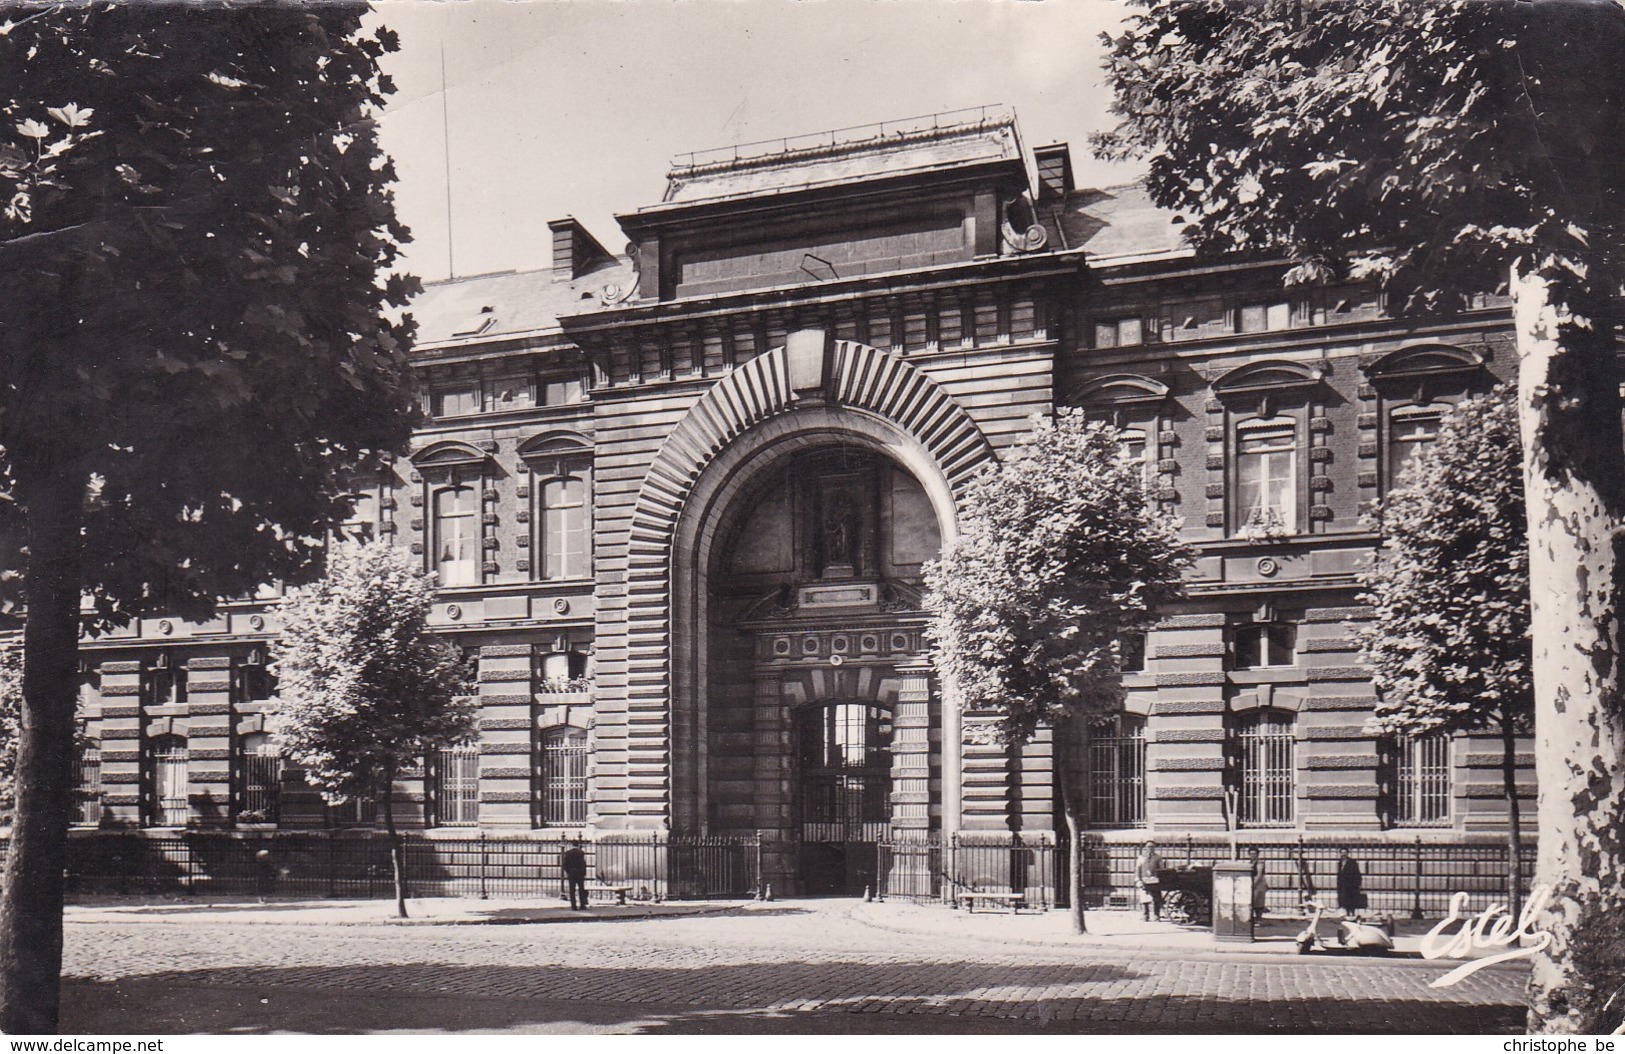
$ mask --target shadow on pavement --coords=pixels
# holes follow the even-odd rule
[[[1523,1029],[1524,1008],[1462,993],[1431,998],[1394,998],[1390,991],[1321,999],[1292,994],[1289,983],[1250,988],[1245,980],[1225,991],[1124,993],[1120,985],[1147,977],[1129,964],[1089,962],[1076,965],[994,966],[964,962],[837,962],[618,968],[455,966],[423,962],[348,966],[247,967],[160,972],[112,982],[71,981],[65,985],[62,1029],[77,1034],[477,1032],[790,1033],[1143,1033],[1517,1033]]]

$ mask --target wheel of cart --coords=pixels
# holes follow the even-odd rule
[[[1184,890],[1175,890],[1165,896],[1163,906],[1164,916],[1170,921],[1181,924],[1204,924],[1210,917],[1211,904],[1207,898],[1195,892]]]

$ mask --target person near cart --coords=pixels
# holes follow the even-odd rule
[[[1146,920],[1160,920],[1162,916],[1163,893],[1160,875],[1164,865],[1153,841],[1146,841],[1135,865],[1135,881]]]

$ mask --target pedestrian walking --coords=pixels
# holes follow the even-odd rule
[[[1159,873],[1164,865],[1161,857],[1157,854],[1154,841],[1146,841],[1135,865],[1135,880],[1146,921],[1161,919],[1163,895]]]
[[[1265,864],[1258,848],[1254,847],[1250,851],[1253,875],[1252,898],[1252,915],[1255,920],[1262,917],[1266,909],[1266,901],[1269,888],[1265,871]]]
[[[588,905],[585,884],[587,872],[587,862],[582,839],[578,836],[570,847],[561,856],[561,867],[569,901],[572,910],[586,910]]]

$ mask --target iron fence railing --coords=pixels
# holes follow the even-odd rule
[[[1409,842],[1260,842],[1237,840],[1234,858],[1229,841],[1173,836],[1158,841],[1158,851],[1167,866],[1209,867],[1225,859],[1249,859],[1256,849],[1268,888],[1264,898],[1267,910],[1291,911],[1313,898],[1328,908],[1337,903],[1337,878],[1341,853],[1346,850],[1359,867],[1367,911],[1429,918],[1444,915],[1455,892],[1467,893],[1469,908],[1475,912],[1506,899],[1509,847],[1505,844],[1430,844],[1419,839]],[[1082,891],[1086,906],[1131,905],[1135,894],[1134,873],[1141,842],[1106,843],[1095,837],[1085,837],[1082,852]],[[1522,889],[1527,894],[1534,873],[1536,846],[1523,845],[1519,870]]]
[[[388,837],[372,832],[191,832],[158,835],[106,831],[70,841],[66,882],[70,892],[126,894],[171,893],[297,897],[388,897],[393,893]],[[581,843],[589,862],[589,884],[623,888],[629,898],[643,900],[754,896],[759,890],[761,847],[755,836],[619,835],[611,833]],[[410,896],[524,897],[564,897],[560,857],[575,839],[473,837],[452,839],[406,834],[405,863]],[[8,844],[0,840],[0,863]]]
[[[1055,903],[1058,877],[1055,840],[1045,834],[989,834],[895,836],[878,842],[876,893],[883,898],[929,899],[955,903],[963,892],[1021,893],[1029,907],[1046,908]]]

